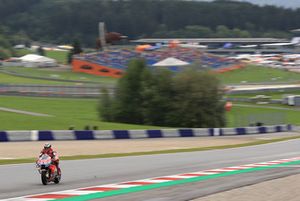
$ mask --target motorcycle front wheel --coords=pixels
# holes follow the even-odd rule
[[[41,180],[43,184],[43,185],[47,185],[48,183],[47,172],[46,171],[42,171],[41,174]]]
[[[54,180],[54,183],[57,184],[60,182],[61,176],[59,175],[57,175]]]

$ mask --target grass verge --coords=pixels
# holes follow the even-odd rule
[[[100,120],[97,109],[99,100],[93,99],[77,99],[55,98],[20,97],[8,96],[0,96],[0,107],[4,107],[14,109],[40,113],[51,115],[53,117],[46,117],[30,116],[16,113],[0,111],[0,130],[66,130],[70,127],[73,127],[78,130],[83,130],[87,125],[91,128],[95,126],[102,130],[109,130],[113,129],[117,130],[138,129],[152,129],[163,128],[159,127],[146,125],[140,125],[120,123],[106,122]]]
[[[12,75],[7,74],[0,72],[0,84],[24,84],[24,85],[28,84],[32,84],[49,85],[73,85],[76,84],[71,82],[55,81],[47,80],[37,79],[22,77],[20,77]]]
[[[106,158],[121,157],[134,156],[149,155],[160,154],[164,154],[177,153],[188,152],[203,151],[221,149],[226,149],[242,147],[258,145],[271,143],[283,141],[296,139],[300,139],[300,136],[292,136],[294,137],[289,137],[281,138],[266,140],[259,140],[254,142],[246,143],[231,145],[216,146],[208,147],[200,147],[184,149],[161,150],[159,151],[140,152],[122,153],[101,154],[93,155],[82,155],[68,156],[64,156],[60,157],[62,161],[63,160],[81,160],[85,159]],[[29,163],[33,163],[37,159],[33,158],[25,158],[23,159],[4,159],[0,160],[0,165],[14,164]]]
[[[48,50],[46,51],[45,52],[45,56],[51,58],[52,58],[58,61],[58,63],[67,64],[67,60],[69,52],[70,51],[60,51],[52,50]]]
[[[23,97],[5,96],[1,96],[1,101],[0,106],[8,108],[52,115],[52,117],[38,117],[0,111],[0,130],[65,130],[72,126],[78,130],[84,129],[88,125],[91,127],[96,126],[101,130],[122,129],[120,130],[133,129],[159,129],[163,128],[158,126],[140,125],[108,122],[100,121],[97,109],[99,105],[99,100],[95,99],[74,99],[52,98]],[[284,106],[277,106],[271,109],[269,105],[264,108],[260,108],[263,106],[248,103],[246,104],[242,102],[243,106],[239,106],[233,103],[232,111],[226,112],[227,127],[232,127],[245,126],[238,123],[245,123],[237,120],[247,119],[254,116],[255,118],[263,117],[264,114],[270,115],[268,117],[281,115],[285,122],[295,125],[300,125],[299,114],[300,116],[300,110],[291,110],[291,107],[286,111]]]
[[[24,76],[29,76],[34,77],[36,78],[22,78],[27,80],[26,84],[30,80],[35,83],[39,81],[40,82],[46,82],[46,81],[50,83],[55,81],[47,80],[44,79],[57,79],[65,83],[74,85],[76,81],[76,83],[91,82],[102,84],[116,84],[116,83],[118,79],[114,78],[100,76],[92,75],[84,73],[72,72],[71,67],[63,69],[64,68],[36,68],[16,67],[3,67],[1,68],[7,72],[13,73]],[[16,79],[17,80],[21,78],[21,77],[11,75],[11,77]],[[17,82],[12,79],[11,78],[11,83],[14,83]],[[73,81],[74,83],[69,83],[66,81]],[[0,83],[3,83],[2,79]]]
[[[271,83],[276,84],[274,83],[293,82],[299,82],[300,78],[300,73],[290,72],[283,69],[275,69],[268,67],[253,65],[248,65],[244,68],[240,69],[220,74],[217,75],[220,80],[221,80],[223,84],[230,84],[251,83]]]
[[[272,104],[260,105],[252,103],[234,102],[231,111],[226,112],[226,119],[227,123],[226,126],[229,127],[249,126],[249,123],[255,123],[253,121],[260,121],[265,125],[284,124],[286,123],[294,125],[300,125],[299,114],[300,116],[300,110],[289,106]]]

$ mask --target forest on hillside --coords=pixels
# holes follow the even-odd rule
[[[291,37],[290,30],[299,28],[300,14],[300,9],[288,9],[271,6],[266,6],[262,7],[244,2],[234,2],[226,0],[219,0],[212,2],[186,1],[180,0],[50,0],[0,0],[0,35],[16,35],[18,40],[12,40],[14,44],[20,41],[29,40],[56,43],[70,43],[76,38],[80,40],[84,46],[95,47],[95,43],[98,33],[98,23],[101,21],[105,22],[108,30],[122,33],[132,39],[147,37],[249,37]]]

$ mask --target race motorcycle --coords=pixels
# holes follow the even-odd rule
[[[60,181],[61,177],[61,172],[59,175],[58,172],[57,167],[52,163],[52,159],[49,155],[45,154],[42,154],[36,162],[36,166],[38,170],[38,171],[41,175],[41,180],[43,184],[43,185],[47,185],[48,183],[53,182],[57,185]]]

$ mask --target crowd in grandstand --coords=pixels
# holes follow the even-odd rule
[[[74,58],[78,59],[91,62],[100,65],[123,70],[127,68],[129,61],[134,58],[144,58],[148,66],[152,66],[154,64],[167,58],[172,57],[192,64],[196,62],[200,64],[199,66],[208,68],[217,69],[229,67],[237,64],[237,60],[209,54],[197,49],[191,48],[184,48],[178,47],[176,48],[161,48],[156,50],[148,51],[138,51],[126,48],[117,49],[115,48],[100,52],[81,55],[78,55]]]

